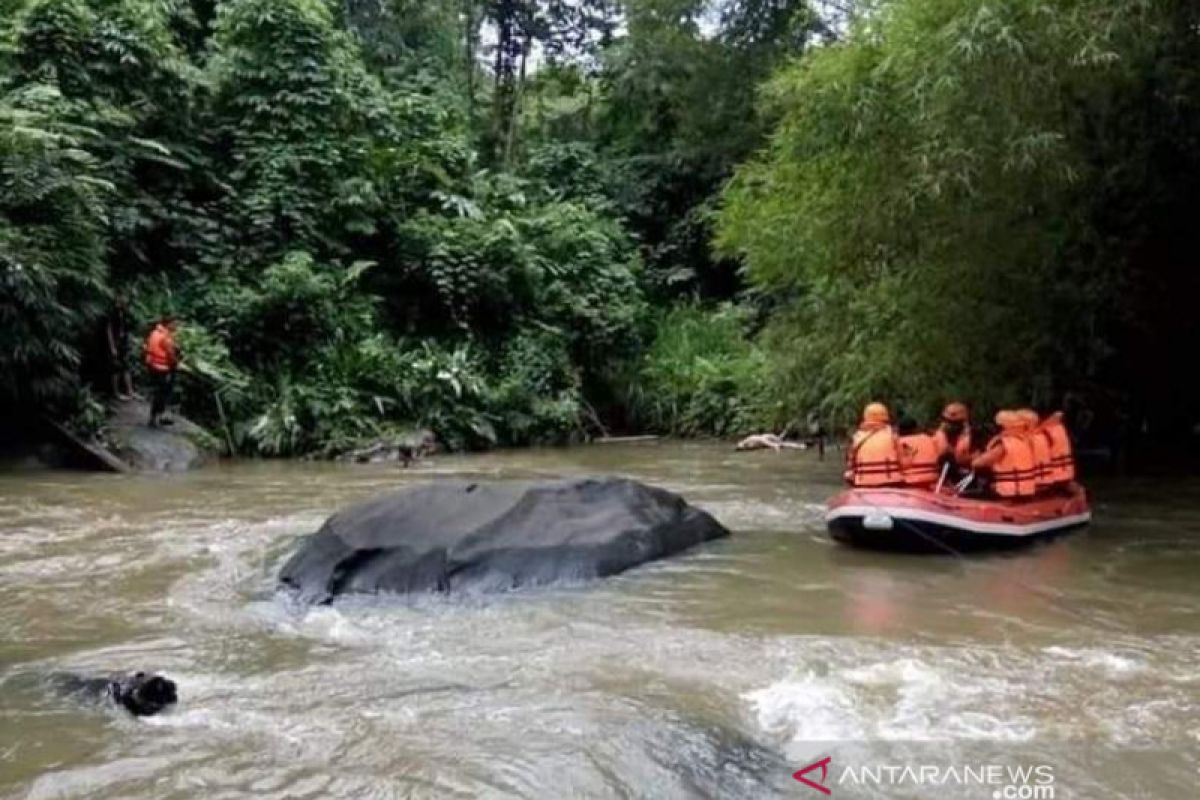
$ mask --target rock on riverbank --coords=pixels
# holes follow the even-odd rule
[[[147,425],[150,413],[149,404],[139,399],[114,402],[106,427],[106,437],[115,455],[135,469],[141,471],[178,472],[196,468],[215,457],[220,447],[217,439],[205,429],[177,415],[172,425],[152,428]]]

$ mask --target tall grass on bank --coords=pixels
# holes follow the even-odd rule
[[[633,372],[627,386],[627,400],[634,428],[638,430],[680,436],[727,436],[751,430],[761,424],[764,414],[761,404],[765,385],[765,359],[761,349],[746,335],[747,312],[737,306],[724,305],[714,310],[684,306],[668,310],[656,319],[652,341]]]

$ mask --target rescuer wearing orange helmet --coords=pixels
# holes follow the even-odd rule
[[[171,314],[164,314],[146,339],[143,348],[144,359],[153,387],[153,396],[149,426],[154,428],[160,424],[171,424],[172,420],[164,415],[171,398],[177,369],[181,359],[181,354],[174,337],[178,325]]]
[[[1037,491],[1037,467],[1033,447],[1025,431],[1026,424],[1018,412],[1003,410],[996,414],[995,421],[1000,430],[992,439],[983,453],[972,460],[971,465],[973,469],[990,471],[992,476],[992,486],[995,493],[1002,498],[1031,498]]]
[[[873,487],[904,484],[904,477],[902,473],[901,456],[896,437],[890,424],[890,414],[884,403],[872,402],[864,408],[861,422],[853,436],[847,456],[845,479],[855,487]]]
[[[940,452],[951,458],[954,464],[960,467],[969,467],[972,456],[971,440],[972,436],[968,407],[964,404],[957,401],[947,404],[942,413],[940,423],[933,436]]]

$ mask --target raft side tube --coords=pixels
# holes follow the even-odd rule
[[[826,519],[829,535],[836,541],[855,546],[897,551],[920,552],[948,552],[1008,549],[1051,538],[1087,525],[1091,519],[1091,510],[1083,487],[1073,485],[1068,493],[1041,497],[1026,501],[968,499],[921,489],[888,488],[847,490],[829,501]]]

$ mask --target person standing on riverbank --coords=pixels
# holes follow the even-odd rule
[[[121,400],[131,399],[135,394],[133,387],[129,364],[130,346],[130,322],[127,298],[119,294],[115,298],[113,308],[105,323],[105,329],[110,365],[110,377],[113,396]]]
[[[161,424],[171,424],[172,420],[164,415],[172,395],[176,372],[180,362],[180,352],[175,339],[177,324],[172,315],[164,314],[146,339],[144,347],[144,357],[153,388],[153,397],[149,422],[149,427],[155,427]]]

